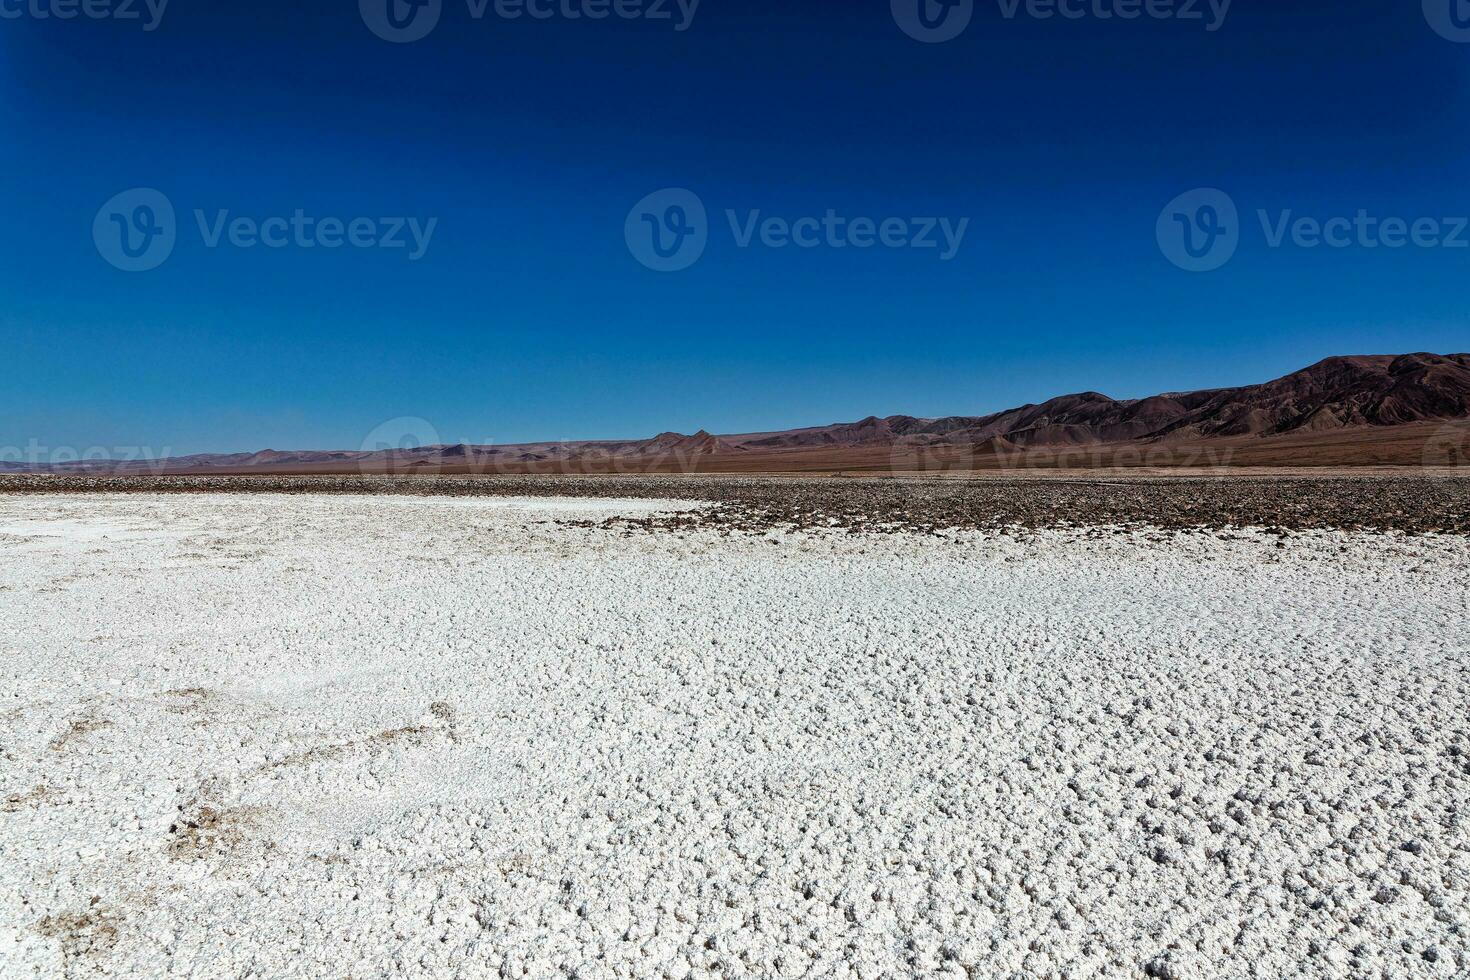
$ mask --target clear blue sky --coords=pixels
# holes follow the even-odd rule
[[[897,28],[888,1],[704,0],[687,31],[654,20],[472,19],[463,0],[446,0],[438,28],[417,43],[390,44],[370,33],[353,2],[226,4],[173,0],[155,31],[117,20],[0,19],[0,216],[0,446],[146,447],[176,452],[355,447],[386,418],[423,416],[447,442],[646,436],[661,430],[757,431],[888,414],[975,414],[1089,388],[1118,397],[1266,380],[1330,354],[1470,349],[1470,249],[1268,248],[1254,211],[1436,218],[1470,214],[1470,47],[1436,35],[1417,2],[1237,0],[1219,31],[1175,20],[1006,19],[996,0],[979,0],[968,30],[948,43],[918,43]],[[737,247],[724,210],[782,216],[970,218],[963,245],[949,262],[931,250]],[[414,262],[402,250],[205,247],[192,211],[213,215],[437,218],[429,248]],[[1187,273],[1163,257],[1154,229],[1166,201],[1197,186],[1225,189],[1241,209],[1239,252],[1217,272]],[[630,255],[623,226],[635,201],[666,186],[692,189],[709,209],[708,251],[684,272],[651,272]],[[178,244],[158,269],[130,274],[107,264],[93,242],[93,220],[111,196],[137,186],[160,189],[178,211]]]

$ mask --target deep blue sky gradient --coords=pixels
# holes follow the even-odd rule
[[[393,46],[371,35],[351,2],[226,4],[173,0],[158,31],[110,21],[0,20],[0,209],[7,227],[0,239],[0,446],[149,447],[155,452],[355,447],[386,418],[423,416],[447,443],[648,436],[661,430],[755,431],[889,414],[976,414],[1087,388],[1120,397],[1265,380],[1331,354],[1470,348],[1470,249],[1267,249],[1255,220],[1256,207],[1308,215],[1470,215],[1470,49],[1431,32],[1417,2],[1237,0],[1220,32],[1174,21],[1008,21],[983,0],[967,33],[948,44],[918,44],[896,29],[887,1],[705,0],[686,33],[664,23],[470,20],[462,0],[448,0],[440,27],[422,42]],[[440,219],[426,257],[409,263],[401,250],[204,249],[193,227],[192,208],[246,215],[420,216]],[[947,264],[929,250],[737,249],[725,225],[725,208],[782,216],[970,217],[962,251]],[[1187,274],[1163,258],[1153,232],[1161,207],[1178,193],[1204,185],[1228,190],[1246,218],[1240,253],[1219,272]],[[162,189],[179,209],[181,242],[161,269],[129,275],[103,262],[91,240],[92,217],[110,196],[138,185]],[[636,263],[623,242],[624,217],[641,196],[670,185],[697,191],[715,225],[703,260],[683,273],[657,274]]]

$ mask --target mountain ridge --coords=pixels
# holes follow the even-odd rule
[[[364,471],[411,472],[450,467],[482,472],[520,464],[564,465],[637,460],[675,460],[697,469],[702,460],[888,448],[894,451],[1018,452],[1104,446],[1169,444],[1249,437],[1270,438],[1470,419],[1470,354],[1421,353],[1331,356],[1277,379],[1254,385],[1166,392],[1135,399],[1114,399],[1095,390],[1073,393],[984,415],[925,418],[905,415],[869,416],[858,421],[769,432],[717,435],[702,429],[691,435],[667,431],[648,439],[531,443],[499,446],[459,444],[391,449],[277,451],[269,448],[252,453],[198,454],[161,460],[95,460],[33,465],[0,462],[0,472],[162,472],[277,471],[284,467],[347,467]]]

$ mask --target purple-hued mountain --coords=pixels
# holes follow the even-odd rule
[[[785,431],[728,435],[664,433],[649,439],[484,446],[455,445],[381,451],[351,450],[202,454],[161,461],[89,461],[43,465],[0,461],[0,471],[87,472],[154,472],[413,471],[424,468],[483,471],[518,465],[592,464],[601,461],[679,459],[697,470],[699,461],[740,457],[793,459],[801,454],[880,447],[968,447],[999,451],[1125,444],[1190,443],[1229,437],[1270,437],[1470,419],[1470,353],[1336,356],[1270,382],[1242,387],[1166,393],[1140,399],[1117,400],[1096,392],[1072,394],[987,415],[925,419],[901,415]]]

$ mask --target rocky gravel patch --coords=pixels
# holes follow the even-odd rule
[[[0,476],[0,494],[103,492],[188,493],[306,493],[438,496],[503,496],[664,499],[711,502],[717,506],[694,512],[617,522],[626,527],[654,530],[706,527],[746,531],[837,527],[862,532],[1089,526],[1154,527],[1162,529],[1222,529],[1247,527],[1291,531],[1330,529],[1470,534],[1470,477],[1447,476],[1249,477],[919,479],[732,477],[557,477],[553,476],[435,477],[48,477]]]

